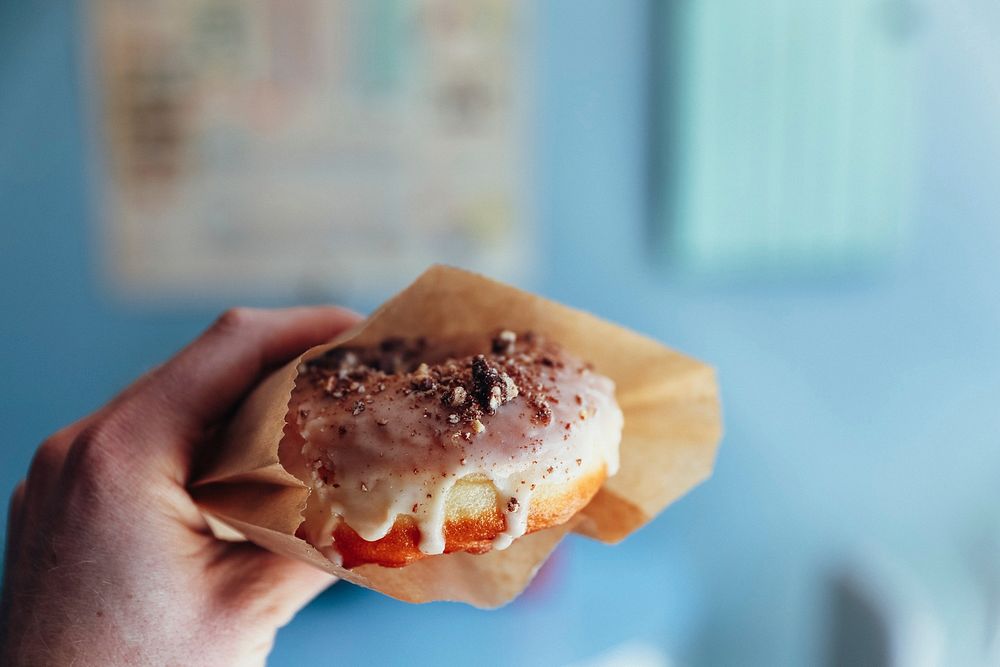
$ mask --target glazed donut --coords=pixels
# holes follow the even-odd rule
[[[560,347],[536,335],[505,330],[495,334],[436,341],[389,339],[371,348],[339,347],[300,365],[289,408],[281,463],[311,488],[300,535],[346,569],[368,563],[397,568],[428,555],[461,551],[478,553],[505,548],[521,535],[565,522],[588,503],[607,477],[616,473],[623,418],[614,396],[614,383]]]

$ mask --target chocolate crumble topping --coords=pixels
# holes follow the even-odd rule
[[[468,399],[468,394],[464,387],[460,385],[458,385],[446,392],[443,399],[446,404],[455,407],[459,407],[464,405]]]
[[[519,389],[512,379],[506,372],[491,364],[484,355],[477,355],[472,362],[472,395],[488,414],[494,414],[499,407],[517,397],[519,393]]]
[[[548,425],[552,419],[552,405],[557,399],[549,394],[545,383],[550,381],[550,368],[564,366],[558,347],[547,343],[530,332],[519,334],[505,328],[483,342],[487,352],[440,360],[440,349],[436,355],[424,339],[391,338],[374,347],[336,348],[301,365],[299,370],[302,375],[356,417],[375,401],[375,395],[385,393],[389,400],[405,397],[428,418],[440,423],[444,430],[467,441],[487,430],[486,418],[516,401],[527,407],[525,415],[537,424]],[[433,401],[444,410],[434,410]],[[377,419],[378,425],[385,425],[385,420]]]
[[[515,332],[508,330],[503,330],[498,333],[492,342],[492,350],[494,354],[508,356],[514,354],[517,337]]]

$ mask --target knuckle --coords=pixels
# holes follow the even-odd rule
[[[218,316],[211,329],[225,332],[243,330],[254,320],[257,310],[245,307],[234,307],[226,310]]]
[[[74,441],[66,457],[66,468],[75,476],[102,476],[114,467],[117,454],[123,443],[127,441],[127,432],[120,420],[109,417],[97,421],[85,428]]]
[[[7,510],[8,524],[8,531],[11,531],[11,526],[15,525],[25,505],[25,499],[27,491],[27,485],[24,479],[17,484],[10,497]]]
[[[26,480],[21,480],[16,486],[11,495],[9,505],[12,510],[17,507],[23,502],[26,492],[26,486],[27,488]]]
[[[50,478],[58,474],[64,463],[69,446],[68,441],[56,434],[42,442],[34,454],[29,468],[28,479],[36,483],[42,480]]]

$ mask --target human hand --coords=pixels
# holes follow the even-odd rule
[[[216,541],[186,490],[192,465],[241,399],[266,374],[313,345],[324,342],[358,321],[358,316],[338,308],[295,308],[282,310],[232,309],[168,363],[150,372],[96,413],[54,434],[38,448],[28,474],[10,500],[3,598],[0,608],[0,664],[9,665],[239,665],[264,663],[278,628],[335,579],[322,571],[250,545]]]

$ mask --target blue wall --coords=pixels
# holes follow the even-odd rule
[[[923,151],[915,200],[914,239],[902,262],[879,273],[827,282],[672,283],[647,265],[645,249],[646,6],[641,2],[558,1],[541,5],[537,183],[546,263],[533,289],[637,328],[718,366],[723,387],[728,429],[715,477],[625,544],[612,549],[574,539],[561,552],[545,586],[501,612],[484,613],[445,603],[415,608],[340,584],[280,634],[273,664],[300,664],[297,657],[321,655],[336,640],[338,663],[422,658],[549,664],[578,660],[628,639],[644,639],[694,664],[804,664],[823,650],[827,574],[845,556],[872,549],[889,555],[914,573],[932,604],[949,608],[954,552],[991,526],[999,526],[1000,420],[1000,315],[997,268],[1000,257],[1000,135],[993,72],[983,68],[983,53],[951,19],[932,13],[923,29]],[[0,493],[8,494],[25,470],[34,447],[47,433],[95,408],[136,375],[165,357],[204,326],[223,303],[131,305],[115,301],[103,287],[86,173],[78,7],[72,2],[0,4],[0,337],[0,393],[5,428]]]

